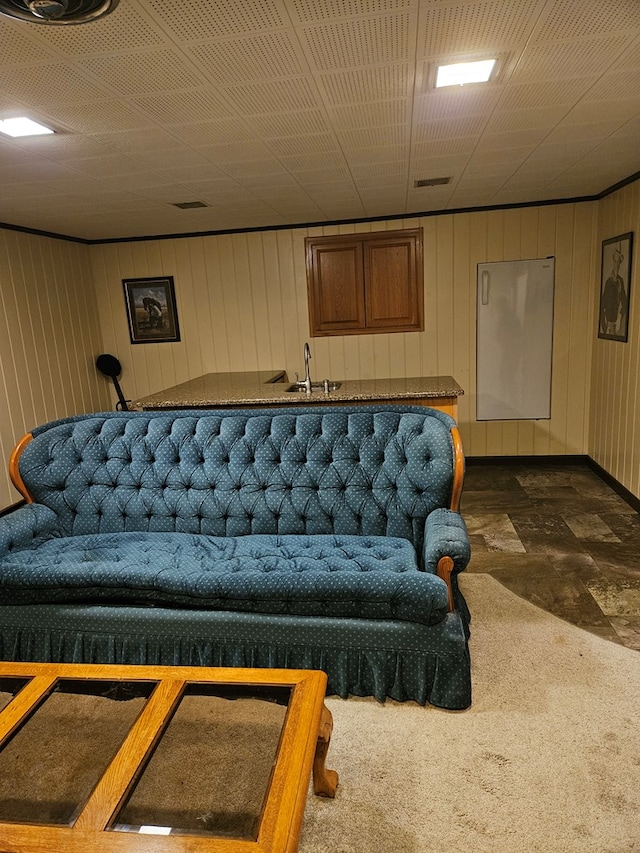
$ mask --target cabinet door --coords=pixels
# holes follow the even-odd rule
[[[364,329],[365,323],[365,314],[362,241],[358,240],[337,240],[335,241],[309,241],[307,245],[307,260],[311,322],[311,330],[313,335],[332,334],[342,334]]]
[[[365,245],[366,317],[366,328],[389,331],[400,330],[405,331],[422,329],[422,307],[423,303],[421,280],[422,263],[419,243],[415,235],[400,234],[395,235],[391,231],[388,237],[367,241]]]

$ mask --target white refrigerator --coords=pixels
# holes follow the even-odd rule
[[[480,421],[490,420],[549,419],[551,415],[551,387],[555,258],[479,264],[477,274],[477,396],[476,419]]]

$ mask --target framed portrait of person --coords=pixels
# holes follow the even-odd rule
[[[123,284],[131,344],[148,343],[177,342],[181,340],[175,298],[174,280],[172,276],[147,278],[124,279]]]
[[[602,241],[602,256],[598,334],[599,338],[623,342],[628,340],[630,294],[632,264],[633,232],[628,233]]]

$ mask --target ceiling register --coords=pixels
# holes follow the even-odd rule
[[[118,4],[119,0],[0,0],[0,14],[17,20],[48,25],[71,25],[91,22],[113,11]]]

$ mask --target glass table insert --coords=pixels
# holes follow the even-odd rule
[[[0,663],[0,848],[25,853],[48,846],[70,853],[91,850],[215,851],[235,850],[296,851],[310,776],[313,771],[314,793],[333,798],[338,776],[324,766],[333,722],[324,702],[326,675],[318,671]]]

